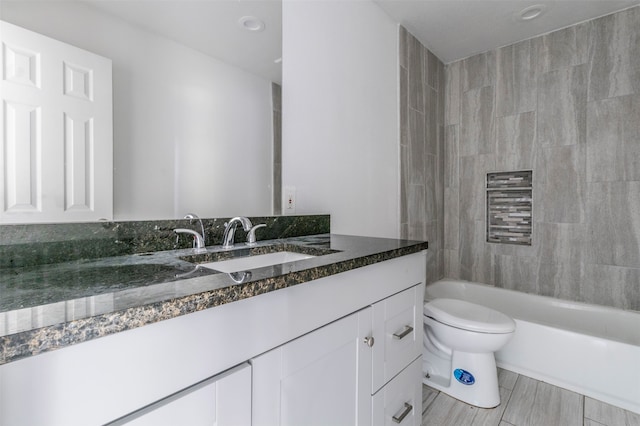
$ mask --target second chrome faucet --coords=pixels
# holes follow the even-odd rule
[[[244,217],[235,217],[228,221],[230,222],[225,223],[225,229],[223,237],[222,248],[227,249],[234,247],[234,240],[236,228],[238,223],[241,223],[245,232],[249,232],[252,227],[252,223],[248,218]]]

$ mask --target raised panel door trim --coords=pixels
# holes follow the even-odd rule
[[[41,64],[40,53],[22,47],[9,44],[3,42],[2,45],[3,73],[2,77],[5,81],[38,89],[41,87]]]
[[[65,160],[64,165],[65,187],[64,198],[66,211],[74,210],[94,211],[95,189],[94,185],[95,179],[93,166],[95,162],[94,153],[94,139],[93,118],[85,119],[74,119],[64,113],[64,144]]]
[[[42,187],[41,164],[42,158],[41,121],[41,107],[14,102],[3,101],[3,115],[4,123],[2,161],[4,172],[2,177],[3,201],[3,212],[40,212],[42,204]]]
[[[79,65],[68,63],[67,61],[63,61],[64,66],[63,77],[63,93],[68,96],[74,97],[79,99],[93,102],[93,93],[94,89],[93,82],[93,70]]]

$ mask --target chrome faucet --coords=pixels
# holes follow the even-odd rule
[[[201,234],[204,246],[202,247],[206,246],[206,236],[204,226],[202,221],[199,217],[199,216],[193,213],[189,213],[184,216],[184,219],[190,219],[189,223],[191,224],[193,219],[197,219],[199,221],[201,229]],[[196,243],[194,240],[194,248],[196,248]]]
[[[190,234],[194,236],[194,248],[198,250],[205,249],[205,243],[203,237],[196,231],[190,229],[178,228],[173,230],[177,234],[181,233],[185,233]]]
[[[222,248],[227,249],[232,248],[234,244],[235,231],[238,223],[241,223],[245,232],[249,232],[252,227],[252,223],[248,218],[244,217],[234,217],[227,223],[225,223],[225,229],[223,237]]]

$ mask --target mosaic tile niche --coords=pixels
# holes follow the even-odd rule
[[[487,173],[487,192],[486,196],[487,204],[487,242],[526,245],[532,245],[532,171],[514,171],[512,172]]]

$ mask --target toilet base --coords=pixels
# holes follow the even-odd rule
[[[497,374],[497,370],[493,353],[469,353],[453,351],[451,359],[451,366],[448,372],[448,377],[444,377],[437,373],[430,373],[430,378],[425,377],[427,373],[423,371],[423,383],[452,397],[471,405],[483,408],[494,408],[500,404],[500,399]],[[433,355],[426,352],[426,356]],[[427,358],[425,364],[429,363]]]

